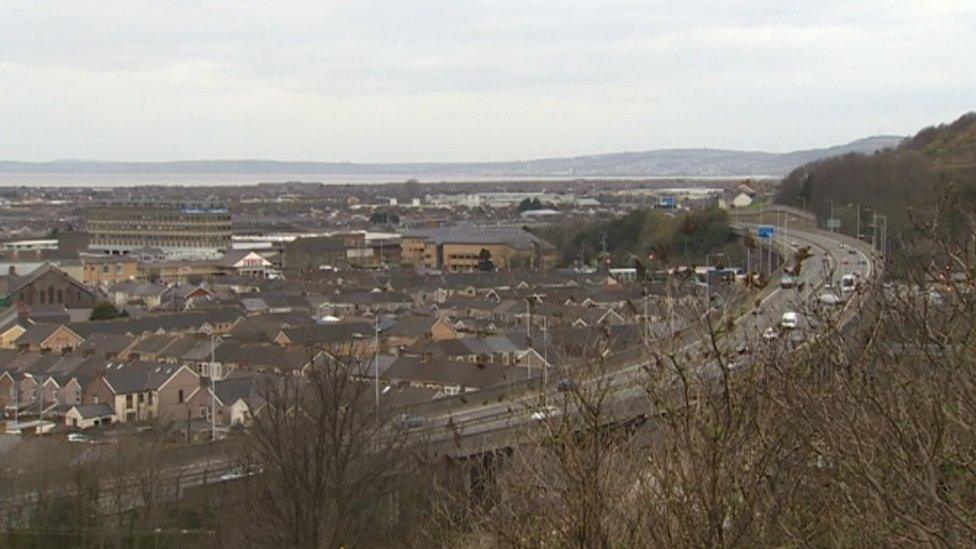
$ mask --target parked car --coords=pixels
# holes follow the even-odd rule
[[[92,441],[86,434],[74,432],[72,433],[68,433],[67,438],[67,442],[78,443],[87,443]]]
[[[776,339],[780,336],[778,331],[775,327],[771,326],[766,328],[766,329],[763,333],[763,338],[767,340],[767,341]]]

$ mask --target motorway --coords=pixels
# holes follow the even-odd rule
[[[785,332],[776,340],[768,341],[761,334],[769,327],[778,327],[785,311],[802,311],[823,292],[828,280],[834,284],[828,291],[844,298],[838,283],[844,275],[857,274],[864,281],[870,281],[877,267],[878,258],[869,244],[835,233],[818,230],[791,230],[774,238],[772,243],[789,262],[798,248],[809,247],[811,255],[803,264],[797,288],[781,289],[777,278],[769,281],[770,286],[761,295],[759,308],[749,305],[747,313],[734,320],[733,330],[724,336],[728,345],[749,348],[765,344],[773,345],[782,339],[808,333],[813,329],[802,314],[798,330]],[[491,438],[500,446],[522,431],[543,419],[565,413],[573,413],[570,406],[552,404],[562,402],[558,389],[551,386],[541,391],[527,391],[504,400],[458,408],[424,416],[424,429],[431,441],[455,442],[463,438],[487,439],[476,446],[480,450],[492,448]],[[643,395],[641,382],[650,360],[646,354],[641,358],[590,379],[576,380],[582,391],[599,386],[613,393],[614,401],[632,403],[634,398]],[[682,353],[705,345],[702,340],[687,343],[678,350]],[[756,224],[735,224],[734,229],[755,234]],[[699,366],[700,374],[706,374],[712,362]],[[850,301],[837,305],[837,310],[845,310]],[[627,413],[626,406],[614,406],[615,410]]]
[[[820,294],[823,283],[829,279],[838,282],[843,275],[858,273],[865,281],[871,281],[880,262],[870,245],[841,235],[819,230],[792,230],[773,241],[784,257],[790,257],[797,248],[809,246],[813,254],[803,265],[800,278],[804,289],[781,289],[775,278],[760,296],[760,307],[746,307],[746,313],[734,320],[734,329],[725,335],[725,344],[734,348],[737,342],[748,342],[749,346],[777,343],[765,341],[761,334],[767,327],[779,325],[783,312],[802,309],[801,304]],[[449,446],[444,451],[456,455],[473,454],[509,446],[542,420],[562,414],[575,414],[573,408],[556,388],[551,385],[542,391],[532,390],[482,404],[471,402],[465,406],[424,415],[424,426],[411,433],[425,436],[431,444]],[[614,422],[647,413],[647,403],[642,384],[649,361],[649,352],[609,368],[600,376],[576,380],[582,392],[598,386],[609,390]],[[206,483],[231,481],[241,476],[230,462],[222,459],[193,461],[179,466],[171,476],[177,491]],[[31,500],[37,494],[27,493],[7,497],[0,501],[0,509],[7,511]],[[704,340],[677,343],[673,350],[680,353],[704,346]],[[708,376],[715,361],[702,363],[698,368],[701,377]],[[736,224],[736,229],[754,234],[756,226],[751,224]],[[855,298],[837,308],[843,313],[857,305]],[[138,500],[132,495],[129,504],[138,505]],[[840,289],[835,287],[834,292],[840,295]]]

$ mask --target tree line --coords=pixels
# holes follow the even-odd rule
[[[622,216],[610,219],[591,221],[569,231],[563,226],[532,228],[536,234],[557,247],[563,265],[578,264],[581,258],[586,258],[588,264],[605,253],[615,265],[632,265],[634,256],[644,262],[650,259],[668,264],[703,263],[708,253],[723,252],[734,255],[738,253],[727,212],[716,208],[673,214],[651,209],[635,209]]]

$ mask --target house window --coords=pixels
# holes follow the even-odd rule
[[[58,289],[60,290],[57,290],[57,303],[62,304],[64,303],[64,294],[63,290]]]
[[[126,394],[126,408],[132,408],[133,406],[133,399],[132,394],[128,394],[127,396]]]
[[[154,402],[154,395],[151,391],[149,394],[148,392],[148,402],[151,406]]]
[[[99,399],[98,395],[94,395],[93,398],[93,403],[95,404],[99,404]]]
[[[40,304],[45,304],[45,294],[43,291],[39,293],[39,299]]]
[[[140,404],[144,403],[145,399],[145,397],[144,393],[139,393],[138,396],[138,401]]]
[[[178,390],[178,403],[183,403],[184,401],[184,393],[183,389],[179,389],[181,390]]]
[[[55,296],[55,291],[53,286],[49,286],[48,291],[48,302],[53,305]]]
[[[102,274],[108,274],[109,272],[109,265],[107,264],[103,264],[101,268],[102,272]]]

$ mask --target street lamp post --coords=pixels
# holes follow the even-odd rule
[[[822,201],[829,203],[828,229],[833,232],[837,232],[834,223],[834,214],[833,199],[825,199]]]

